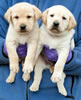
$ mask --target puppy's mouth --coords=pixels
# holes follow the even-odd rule
[[[53,27],[50,29],[51,32],[60,33],[60,32],[59,28]]]
[[[29,32],[26,30],[20,30],[21,34],[23,32]]]
[[[25,34],[29,32],[26,30],[19,30],[18,32],[22,34]]]

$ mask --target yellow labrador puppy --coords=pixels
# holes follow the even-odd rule
[[[36,7],[35,6],[28,3],[19,3],[9,8],[5,14],[5,19],[9,22],[9,26],[6,38],[6,45],[9,58],[10,64],[10,74],[7,80],[6,81],[7,83],[11,83],[14,82],[16,74],[17,72],[18,74],[19,68],[19,63],[18,65],[19,59],[16,51],[16,47],[17,48],[19,44],[23,44],[27,43],[28,49],[27,55],[25,59],[25,62],[23,68],[23,73],[24,71],[23,77],[24,81],[26,81],[31,77],[27,76],[27,73],[29,73],[33,71],[34,62],[36,50],[39,37],[39,28],[37,23],[38,17],[39,19],[41,15],[41,11]]]
[[[63,71],[64,67],[65,64],[69,53],[70,48],[73,49],[74,47],[74,39],[72,39],[73,36],[75,32],[73,28],[76,26],[76,22],[74,17],[70,11],[66,8],[65,7],[60,5],[55,5],[57,6],[52,6],[54,7],[49,8],[42,14],[42,18],[43,24],[40,29],[40,39],[38,45],[37,54],[36,59],[39,56],[38,60],[37,61],[35,68],[34,82],[33,83],[31,87],[30,88],[31,91],[37,91],[39,88],[40,82],[42,78],[42,73],[44,69],[49,68],[50,64],[46,64],[44,61],[42,56],[40,55],[39,57],[40,52],[42,51],[44,45],[48,45],[50,48],[55,49],[56,49],[56,50],[58,54],[58,59],[55,65],[54,64],[54,69],[53,73],[51,77],[52,82],[56,82],[58,87],[58,89],[61,94],[66,96],[67,94],[67,92],[65,88],[64,87],[64,83],[65,75]]]

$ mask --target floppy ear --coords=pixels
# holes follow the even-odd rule
[[[47,21],[48,9],[44,11],[41,18],[42,21],[46,26],[47,22]]]
[[[70,19],[69,17],[69,21],[68,30],[69,30],[73,29],[76,25],[76,21],[73,15],[71,13]]]
[[[11,17],[12,9],[12,7],[10,7],[6,12],[4,16],[4,17],[10,24],[11,19],[12,15]]]
[[[33,6],[33,9],[35,13],[35,21],[37,21],[41,16],[41,12],[37,7]]]

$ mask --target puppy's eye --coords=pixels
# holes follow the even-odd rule
[[[17,19],[20,17],[18,16],[13,17],[16,19]]]
[[[66,20],[66,17],[63,16],[62,19],[65,20]]]
[[[52,15],[51,13],[50,17],[54,17],[53,13]]]
[[[27,16],[28,19],[32,18],[30,17],[32,16]]]

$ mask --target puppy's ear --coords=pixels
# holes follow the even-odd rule
[[[12,15],[11,16],[12,11],[12,7],[10,7],[6,12],[4,16],[5,19],[10,23]]]
[[[46,26],[47,22],[47,21],[48,9],[44,11],[41,18],[42,21]]]
[[[68,30],[69,30],[73,29],[76,25],[76,21],[73,15],[71,13],[70,19],[69,17],[69,21]]]
[[[41,16],[41,12],[37,7],[33,6],[33,8],[35,15],[35,21],[37,21]]]

